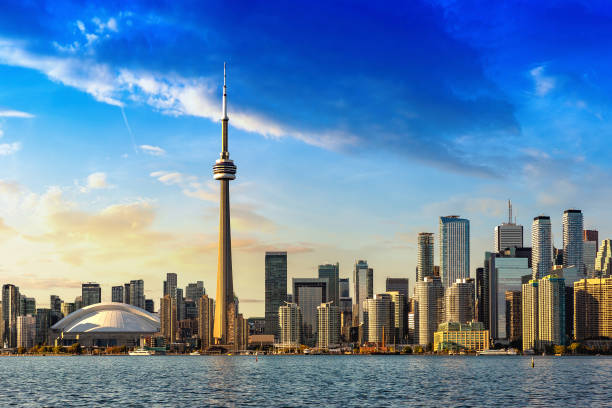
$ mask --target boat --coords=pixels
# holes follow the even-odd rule
[[[480,351],[476,353],[479,357],[481,355],[485,356],[508,355],[517,355],[517,354],[516,350],[508,350],[503,349],[499,350],[486,350]]]
[[[155,354],[151,351],[147,349],[142,348],[138,348],[138,349],[133,350],[128,353],[131,356],[150,356]]]
[[[188,354],[191,356],[199,356],[202,354],[198,351],[194,351]]]

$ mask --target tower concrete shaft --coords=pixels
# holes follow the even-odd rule
[[[232,344],[234,336],[231,332],[234,327],[234,321],[237,315],[237,305],[234,300],[231,251],[230,210],[229,181],[235,179],[236,169],[233,161],[229,159],[228,142],[227,91],[226,83],[225,64],[224,66],[223,108],[222,127],[222,151],[213,168],[214,178],[220,181],[220,206],[218,260],[217,281],[216,299],[213,336],[216,344]]]

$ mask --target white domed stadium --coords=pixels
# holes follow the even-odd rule
[[[125,345],[130,346],[137,345],[141,337],[155,336],[160,331],[160,320],[158,316],[133,305],[121,303],[110,302],[91,305],[78,310],[68,315],[51,327],[58,344],[67,345],[77,342],[84,346],[95,346],[104,347]]]

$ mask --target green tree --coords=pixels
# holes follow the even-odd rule
[[[82,352],[82,348],[81,346],[78,342],[71,345],[68,350],[69,353],[74,354],[80,355]]]
[[[555,345],[553,349],[554,353],[554,354],[558,354],[565,355],[567,350],[565,346],[561,345]]]
[[[410,346],[406,346],[405,348],[404,346],[403,353],[406,354],[412,354],[413,351],[411,347]]]
[[[54,354],[59,354],[63,352],[63,350],[61,346],[54,346],[52,350]]]

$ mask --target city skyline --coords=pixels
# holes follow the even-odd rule
[[[180,287],[201,280],[211,297],[216,286],[218,189],[210,179],[209,160],[218,153],[220,66],[226,58],[231,65],[236,113],[231,122],[233,156],[240,158],[241,176],[232,187],[234,289],[246,316],[264,316],[264,252],[287,251],[287,279],[316,277],[318,265],[340,263],[340,278],[351,277],[354,262],[364,258],[374,270],[374,293],[383,292],[386,277],[405,277],[415,282],[417,232],[434,232],[434,263],[438,265],[438,217],[456,213],[470,221],[470,277],[482,265],[484,251],[492,251],[493,228],[505,220],[506,200],[512,198],[518,225],[524,225],[524,246],[531,246],[529,226],[538,214],[550,215],[554,246],[562,249],[562,213],[571,207],[583,210],[585,229],[598,229],[602,241],[612,235],[606,201],[612,190],[603,182],[611,174],[604,146],[608,112],[606,68],[610,61],[599,55],[594,32],[566,22],[569,15],[585,24],[602,22],[598,6],[533,5],[522,24],[498,19],[496,6],[482,12],[433,2],[399,7],[399,16],[425,16],[410,27],[397,21],[399,43],[370,28],[390,18],[379,9],[370,14],[359,8],[339,17],[331,45],[316,28],[327,19],[308,8],[301,17],[283,21],[292,11],[279,6],[273,24],[245,25],[267,40],[249,41],[251,33],[231,31],[214,20],[226,14],[245,22],[263,5],[232,13],[223,4],[209,10],[150,8],[135,3],[128,9],[78,7],[67,3],[57,9],[33,10],[24,5],[8,5],[0,20],[0,82],[4,91],[0,98],[0,254],[3,260],[0,283],[13,283],[44,306],[51,293],[70,300],[81,294],[81,282],[99,282],[103,300],[111,300],[111,287],[132,280],[144,279],[144,296],[159,302],[166,272],[178,273]],[[443,68],[424,51],[442,48],[452,62]],[[293,28],[312,37],[312,44],[294,50]],[[562,29],[577,40],[556,39],[561,45],[547,48],[550,33]],[[385,127],[388,139],[379,139],[381,114],[393,118]],[[149,45],[143,39],[162,26],[165,32]],[[312,64],[312,54],[330,57],[321,68]],[[353,63],[364,49],[373,58],[361,65]],[[551,16],[542,28],[533,28],[541,12]],[[212,35],[207,41],[198,36],[195,26],[205,27]],[[579,48],[583,55],[579,62],[567,56]],[[192,49],[206,49],[206,57],[193,57]],[[518,34],[501,39],[498,34],[505,29]],[[486,20],[499,22],[496,29],[482,23]],[[339,42],[346,46],[336,55]],[[583,198],[596,193],[595,201]],[[363,23],[358,29],[351,20]]]

